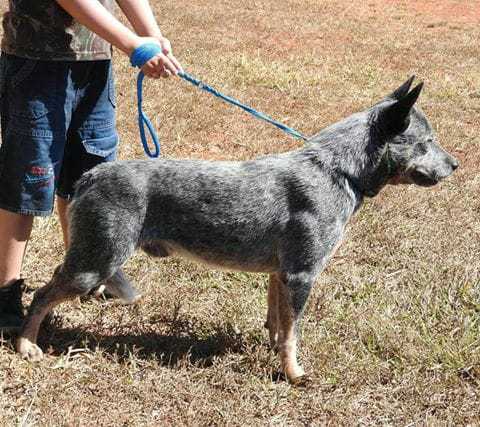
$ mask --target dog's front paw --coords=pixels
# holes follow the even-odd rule
[[[308,388],[312,383],[312,379],[308,376],[304,374],[298,377],[291,379],[289,379],[289,383],[293,386],[299,388]]]
[[[32,362],[37,362],[43,359],[43,353],[41,349],[35,344],[26,338],[22,337],[17,338],[16,347],[17,351],[22,357],[22,358],[26,359]]]
[[[305,373],[302,367],[295,363],[296,364],[290,364],[290,365],[283,368],[283,372],[284,372],[287,379],[290,384],[295,385],[299,384],[302,380],[302,379],[306,377]]]

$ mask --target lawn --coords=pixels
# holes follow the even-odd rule
[[[269,349],[263,324],[266,311],[266,275],[218,272],[177,258],[159,261],[137,252],[124,269],[145,295],[140,305],[131,308],[94,300],[60,305],[53,318],[42,330],[40,344],[48,356],[37,365],[19,359],[8,339],[0,342],[0,425],[47,426],[241,425],[472,425],[480,423],[480,201],[478,195],[480,183],[480,3],[476,0],[373,0],[353,2],[344,0],[214,1],[181,2],[152,0],[159,21],[186,70],[227,93],[309,135],[342,118],[375,103],[413,74],[426,83],[419,104],[428,116],[442,145],[460,159],[460,167],[452,177],[434,188],[390,187],[366,202],[349,226],[345,241],[316,284],[305,313],[300,359],[314,382],[306,389],[295,388],[277,377],[278,360]],[[149,81],[145,89],[145,106],[160,134],[164,157],[240,160],[293,149],[302,143],[179,80]],[[57,217],[36,221],[24,266],[24,275],[32,290],[48,282],[64,251]],[[115,52],[118,121],[122,158],[143,158],[135,117],[135,72],[119,52]]]

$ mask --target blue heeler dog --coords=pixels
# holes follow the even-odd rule
[[[410,91],[413,77],[394,92],[369,109],[351,116],[325,129],[311,138],[305,146],[297,150],[243,162],[180,160],[133,160],[101,165],[80,178],[69,213],[71,242],[63,263],[56,271],[50,283],[36,292],[17,345],[19,353],[30,360],[39,360],[43,353],[36,344],[38,330],[46,314],[59,303],[87,293],[114,275],[138,247],[156,257],[179,255],[205,263],[217,268],[269,273],[267,326],[271,344],[279,353],[282,370],[291,383],[303,382],[304,372],[297,362],[297,326],[313,284],[341,241],[347,223],[366,197],[373,197],[387,184],[415,184],[426,187],[434,185],[451,174],[458,166],[458,161],[439,146],[424,114],[414,105],[422,89],[422,83]],[[122,294],[121,281],[109,280],[107,286],[116,294]]]

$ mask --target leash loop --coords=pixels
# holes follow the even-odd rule
[[[239,101],[220,92],[186,72],[179,72],[178,76],[188,82],[202,90],[207,92],[221,99],[226,102],[238,107],[257,118],[267,122],[296,138],[306,141],[309,139],[294,129],[289,127],[282,123],[277,121],[265,114],[256,110],[251,107],[244,104]],[[160,156],[161,147],[160,146],[160,141],[152,124],[148,117],[143,111],[142,107],[143,99],[143,85],[144,75],[141,70],[137,79],[138,120],[139,130],[142,143],[145,153],[152,158],[156,158]],[[162,53],[161,47],[154,43],[145,43],[134,50],[130,59],[132,66],[141,68],[147,62],[155,56]],[[145,126],[147,127],[154,146],[154,152],[151,151],[146,137]]]
[[[161,149],[160,146],[160,141],[153,125],[147,115],[143,111],[143,81],[145,76],[143,72],[140,71],[137,78],[137,95],[138,117],[138,124],[141,141],[146,155],[151,158],[159,158]],[[161,47],[154,43],[145,43],[134,50],[130,59],[132,66],[141,68],[145,63],[158,54],[162,53]],[[146,126],[149,133],[155,150],[152,152],[148,144],[145,128]]]
[[[148,157],[153,158],[158,158],[160,155],[160,141],[153,125],[147,115],[143,111],[142,105],[143,101],[143,81],[145,76],[143,72],[139,72],[137,79],[137,91],[138,113],[138,123],[141,141],[145,152]],[[154,147],[154,151],[152,152],[148,144],[145,129],[145,125],[149,132]]]

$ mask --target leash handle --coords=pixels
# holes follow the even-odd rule
[[[162,52],[162,48],[158,44],[152,43],[145,43],[136,48],[132,53],[130,57],[130,61],[132,66],[141,68],[147,62],[154,57]]]

